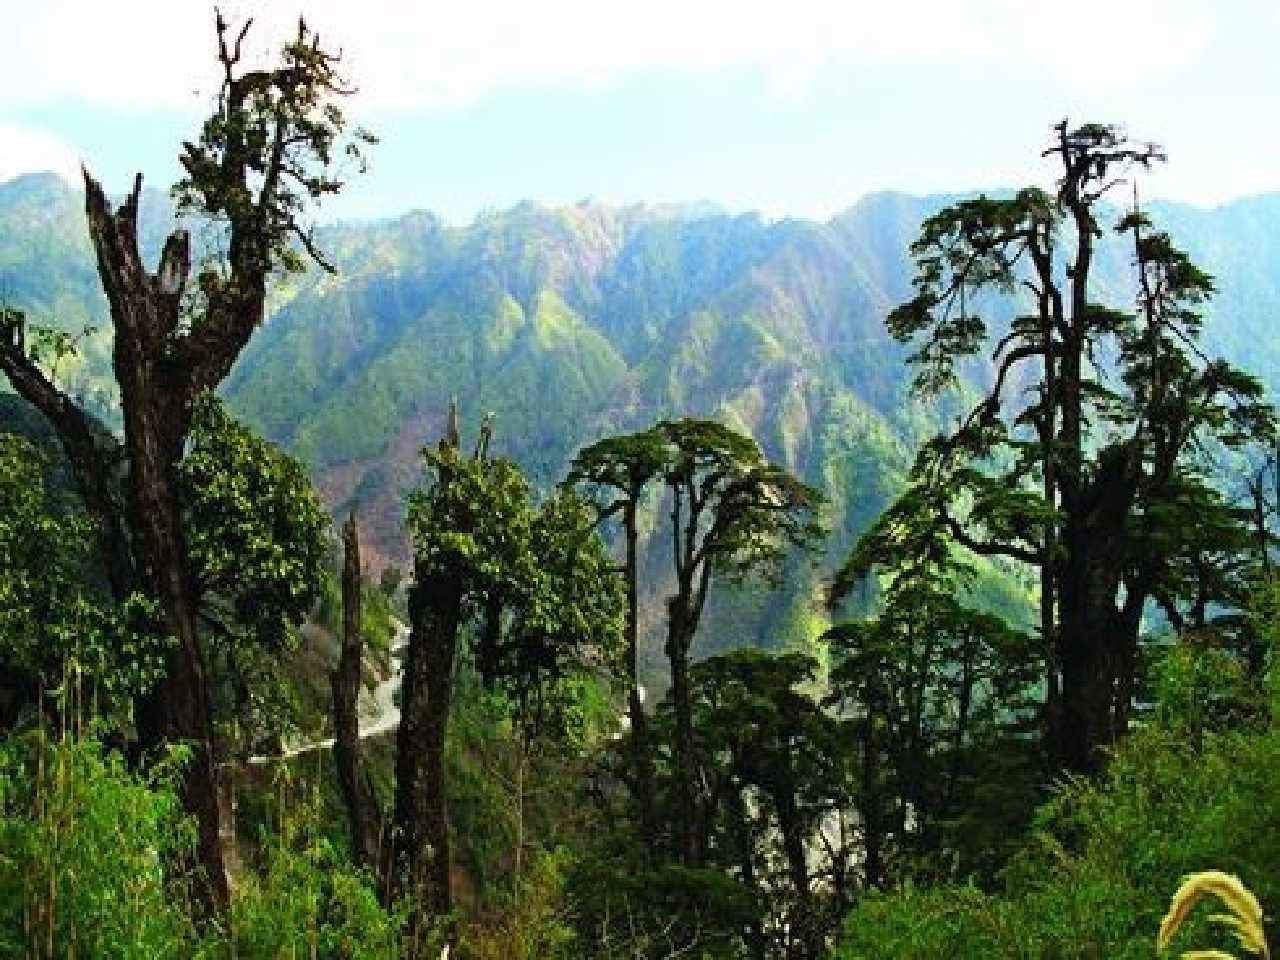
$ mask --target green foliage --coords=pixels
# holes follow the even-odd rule
[[[533,516],[530,506],[531,488],[517,465],[512,460],[461,456],[454,446],[442,444],[438,451],[423,449],[423,456],[435,479],[410,497],[408,523],[419,563],[429,569],[443,569],[455,564],[463,566],[475,595],[520,579],[533,559],[527,551]]]
[[[237,627],[265,646],[277,646],[285,640],[288,627],[299,622],[317,601],[327,552],[329,520],[301,464],[232,419],[213,395],[206,395],[193,420],[189,447],[181,463],[179,475],[186,512],[187,536],[201,591],[228,605]]]
[[[1006,424],[979,422],[921,458],[931,470],[958,449],[963,464],[898,502],[841,577],[842,588],[889,564],[877,615],[833,631],[833,717],[809,696],[814,665],[802,657],[735,654],[693,668],[701,808],[668,816],[708,817],[709,868],[682,868],[616,853],[575,863],[581,849],[551,849],[557,830],[585,819],[577,757],[612,708],[602,679],[617,659],[621,588],[581,502],[564,495],[539,501],[511,461],[430,455],[453,489],[414,498],[414,534],[431,564],[467,572],[465,642],[482,662],[488,691],[465,674],[449,757],[459,857],[483,920],[462,937],[476,955],[620,955],[681,949],[738,956],[748,927],[766,915],[779,943],[806,918],[784,869],[778,798],[790,796],[811,842],[819,816],[869,802],[842,766],[867,754],[852,743],[859,720],[881,737],[871,782],[886,794],[895,893],[859,892],[856,860],[841,878],[860,899],[840,956],[1137,956],[1176,871],[1219,862],[1250,877],[1280,874],[1266,838],[1276,778],[1258,692],[1198,593],[1237,605],[1250,580],[1238,518],[1189,457],[1182,478],[1144,488],[1125,556],[1153,561],[1168,619],[1199,629],[1156,668],[1151,726],[1118,759],[1103,786],[1069,785],[1041,815],[1040,832],[993,888],[1034,786],[1031,694],[1044,667],[1026,637],[966,605],[967,578],[903,579],[902,568],[954,561],[938,508],[953,507],[985,536],[1029,550],[1056,514],[1034,490],[1033,412],[1021,410]],[[911,432],[932,429],[931,414],[900,410],[895,347],[860,317],[901,294],[905,277],[890,236],[913,228],[917,206],[897,198],[894,232],[864,210],[825,227],[721,218],[668,224],[593,208],[489,217],[468,231],[407,222],[341,231],[343,254],[365,269],[340,285],[303,277],[232,387],[242,407],[319,466],[359,472],[349,458],[382,459],[392,437],[414,435],[445,395],[499,408],[512,450],[542,481],[556,474],[585,430],[620,428],[693,405],[710,420],[671,421],[625,438],[637,447],[591,447],[621,473],[578,478],[620,491],[633,487],[631,453],[644,480],[683,485],[684,507],[708,492],[694,477],[782,485],[731,523],[694,525],[715,573],[735,578],[762,568],[795,581],[793,595],[748,618],[730,610],[718,643],[802,617],[806,571],[777,565],[783,542],[811,537],[804,524],[770,535],[770,510],[815,499],[793,477],[823,477],[839,526],[859,530],[897,489]],[[315,595],[323,519],[298,470],[213,408],[186,461],[189,520],[212,618],[233,621],[234,643],[214,641],[214,673],[264,679],[294,650],[288,628]],[[57,682],[88,672],[114,700],[142,689],[164,649],[130,647],[129,626],[148,610],[96,611],[82,525],[0,455],[1,557],[0,616],[7,660]],[[317,811],[262,839],[262,858],[244,878],[229,931],[240,955],[394,953],[397,924],[327,840]],[[1254,382],[1219,364],[1193,370],[1132,319],[1092,303],[1081,316],[1116,343],[1117,380],[1085,384],[1098,438],[1148,412],[1166,416],[1186,397],[1201,401],[1203,434],[1242,439],[1263,424],[1259,409],[1215,404],[1223,395],[1256,393]],[[969,200],[925,222],[919,297],[894,314],[895,329],[915,334],[941,300],[926,285],[967,262],[963,243],[987,245],[969,277],[1002,295],[1025,276],[999,240],[1024,227],[1055,229],[1062,214],[1051,195],[1029,190],[1010,198]],[[1144,221],[1128,221],[1141,271],[1175,297],[1148,306],[1194,335],[1212,281]],[[993,299],[972,301],[982,316],[950,314],[922,365],[934,388],[972,378],[984,324],[1029,339],[1033,328]],[[193,186],[225,161],[227,144],[254,147],[270,138],[261,118],[287,105],[248,84],[254,117],[220,113],[188,156]],[[314,169],[270,212],[273,265],[295,267],[298,202],[337,186]],[[334,157],[341,120],[302,119],[298,143],[326,165]],[[661,561],[663,504],[645,504],[646,572]],[[375,648],[390,626],[381,591],[369,588],[363,629]],[[217,217],[245,214],[239,189],[192,199]],[[49,358],[67,361],[79,318],[44,341]],[[360,488],[385,492],[404,472],[378,464]],[[983,885],[925,889],[909,880],[973,876]],[[1120,446],[1098,451],[1097,474],[1124,459]],[[304,46],[290,54],[303,66],[331,67]],[[743,817],[725,811],[732,791],[751,800]],[[1081,131],[1109,150],[1118,146],[1104,127]],[[279,726],[259,701],[258,726]],[[1155,396],[1156,379],[1182,389]],[[16,863],[0,843],[0,870]],[[616,819],[594,828],[621,835]],[[995,581],[1004,571],[975,561]],[[567,929],[566,897],[578,912]]]
[[[198,404],[187,450],[178,468],[186,533],[199,587],[216,721],[244,737],[250,749],[297,727],[298,696],[287,680],[283,654],[296,655],[299,642],[296,627],[312,611],[326,584],[329,518],[299,463],[231,418],[211,393]]]
[[[469,668],[464,670],[457,690],[448,753],[450,811],[457,861],[468,880],[469,902],[461,932],[463,942],[479,956],[558,956],[568,950],[575,936],[568,914],[571,908],[565,888],[566,872],[574,870],[581,851],[607,828],[590,815],[582,772],[583,737],[592,742],[614,722],[613,704],[603,681],[584,678],[577,684],[561,684],[560,695],[573,698],[574,725],[543,724],[532,730],[521,722],[503,691],[486,691]]]
[[[677,543],[688,544],[677,551],[676,563],[696,570],[705,564],[710,571],[738,580],[749,575],[775,579],[789,548],[813,549],[824,530],[814,517],[824,501],[821,493],[782,468],[766,460],[756,441],[715,421],[686,418],[676,421],[665,421],[654,427],[669,445],[664,481],[675,500],[673,521]]]
[[[134,697],[148,690],[163,671],[169,640],[154,637],[146,627],[154,612],[152,603],[137,593],[116,606],[96,584],[93,527],[69,498],[58,497],[48,488],[45,463],[31,442],[0,432],[0,568],[6,572],[0,580],[0,661],[8,675],[5,680],[19,684],[18,699],[33,707],[32,696],[39,689],[57,692],[62,703],[69,707],[72,697],[92,700],[100,714],[126,720]]]
[[[607,958],[666,956],[686,953],[707,959],[742,957],[742,930],[758,916],[759,907],[752,892],[719,870],[690,868],[670,863],[650,868],[641,863],[586,859],[578,864],[569,879],[569,890],[582,956]]]
[[[397,630],[397,619],[399,613],[394,606],[395,600],[379,587],[367,582],[362,582],[361,633],[365,640],[369,652],[375,656],[384,657],[389,655],[391,644]]]
[[[0,743],[0,955],[52,957],[79,956],[133,960],[242,957],[267,959],[297,954],[329,959],[403,956],[402,934],[407,903],[390,913],[379,904],[371,877],[355,869],[325,836],[315,796],[300,800],[282,785],[278,829],[261,829],[253,863],[239,872],[229,915],[221,924],[199,925],[193,912],[190,872],[196,839],[194,823],[183,814],[176,792],[183,756],[177,751],[142,774],[127,771],[122,757],[91,736],[52,739],[43,727]]]
[[[190,915],[184,868],[194,850],[195,828],[182,813],[173,787],[181,756],[172,756],[141,777],[126,770],[122,758],[92,738],[51,740],[44,727],[0,743],[0,955],[11,956],[184,959],[198,955],[200,942]]]
[[[282,810],[279,832],[264,832],[259,841],[260,869],[246,872],[236,890],[223,948],[230,957],[275,957],[303,955],[321,958],[395,958],[403,956],[402,933],[410,902],[401,901],[394,912],[382,908],[371,876],[355,867],[325,835],[316,796],[292,800],[287,810]]]
[[[836,958],[955,957],[1149,957],[1172,883],[1208,864],[1218,864],[1243,878],[1265,904],[1280,896],[1280,843],[1274,831],[1280,780],[1280,732],[1273,718],[1264,730],[1207,730],[1198,745],[1188,743],[1175,702],[1157,713],[1174,718],[1172,729],[1156,723],[1137,731],[1116,752],[1100,782],[1074,781],[1065,784],[1037,816],[1037,828],[1003,875],[1003,892],[989,895],[971,887],[904,888],[891,893],[865,897],[847,919]],[[1179,936],[1178,944],[1229,947],[1227,939],[1197,920]],[[1166,669],[1185,676],[1186,665],[1175,663]]]
[[[227,37],[228,26],[219,13],[217,23],[221,59],[226,75],[216,111],[204,122],[199,139],[186,142],[181,159],[186,175],[173,189],[180,212],[198,214],[240,226],[256,220],[252,249],[232,251],[232,257],[247,256],[261,260],[266,271],[277,266],[293,273],[302,270],[305,262],[295,245],[300,243],[313,258],[317,256],[311,231],[300,221],[307,204],[341,191],[338,162],[350,162],[363,171],[363,148],[377,139],[360,127],[347,132],[347,122],[336,98],[349,90],[336,69],[340,58],[326,51],[300,18],[296,38],[283,47],[279,68],[232,77],[248,27],[247,23],[234,41]],[[203,275],[201,283],[208,290],[215,282]]]
[[[410,497],[409,520],[421,570],[448,569],[464,577],[465,618],[473,624],[476,667],[486,686],[500,688],[509,699],[513,712],[531,735],[548,723],[565,732],[577,724],[573,708],[578,699],[574,684],[593,670],[607,671],[616,662],[622,634],[620,581],[596,530],[590,508],[573,493],[558,492],[535,505],[532,488],[518,467],[510,459],[460,458],[450,446],[424,453],[438,481]]]
[[[1201,350],[1202,313],[1214,283],[1136,208],[1116,225],[1135,264],[1132,301],[1109,307],[1095,268],[1109,250],[1102,197],[1115,185],[1114,173],[1165,159],[1151,144],[1131,143],[1117,127],[1089,124],[1073,129],[1063,120],[1046,152],[1061,162],[1055,195],[1033,187],[1005,197],[960,200],[926,219],[911,250],[915,266],[914,295],[888,314],[887,332],[912,349],[916,394],[927,399],[960,386],[960,376],[989,348],[994,369],[984,396],[949,429],[923,444],[906,490],[865,538],[835,579],[837,600],[875,563],[889,567],[944,562],[954,549],[1018,563],[1040,582],[1040,632],[1049,679],[1046,689],[1050,760],[1065,769],[1089,773],[1099,764],[1101,750],[1125,732],[1132,704],[1143,612],[1157,602],[1177,629],[1205,627],[1211,607],[1238,614],[1258,555],[1244,515],[1215,491],[1208,464],[1219,450],[1240,451],[1271,438],[1275,418],[1259,382]]]
[[[0,583],[0,632],[10,653],[29,668],[42,666],[43,646],[50,629],[65,641],[74,634],[85,602],[85,588],[73,589],[82,576],[92,531],[84,516],[58,509],[46,489],[45,470],[36,448],[23,438],[0,433],[0,564],[7,573]]]
[[[667,442],[661,431],[653,428],[632,434],[602,438],[585,447],[577,453],[565,482],[566,486],[583,488],[592,495],[603,513],[610,515],[621,509],[625,500],[637,501],[649,483],[663,472],[670,458]],[[614,503],[614,497],[623,499]]]
[[[538,854],[520,885],[520,896],[493,922],[486,924],[476,923],[465,925],[460,936],[461,955],[477,960],[539,960],[579,956],[576,933],[568,921],[563,895],[564,875],[567,857],[563,851]]]
[[[1265,722],[1266,706],[1263,693],[1256,680],[1248,675],[1247,666],[1238,655],[1226,649],[1204,643],[1202,638],[1192,635],[1184,638],[1161,652],[1152,669],[1151,688],[1154,700],[1153,718],[1160,728],[1184,737],[1190,744],[1199,745],[1207,731],[1247,727]]]
[[[690,651],[702,619],[712,583],[718,579],[740,584],[750,576],[775,586],[793,548],[812,548],[822,529],[813,517],[823,500],[821,493],[766,459],[756,441],[718,421],[687,417],[661,422],[639,433],[602,440],[578,453],[566,483],[582,487],[595,498],[601,520],[617,517],[625,542],[622,570],[627,592],[625,669],[631,692],[632,761],[628,779],[634,794],[644,843],[656,859],[661,844],[650,818],[653,802],[651,745],[645,742],[643,717],[634,686],[639,680],[637,596],[642,589],[636,546],[639,532],[638,513],[647,488],[656,488],[662,506],[669,507],[670,581],[673,589],[667,600],[666,653],[670,665],[671,746],[672,750],[671,807],[675,812],[675,846],[682,864],[701,867],[697,836],[699,814],[704,835],[711,813],[696,793],[693,700],[690,689]]]
[[[515,715],[520,718],[529,736],[547,730],[580,744],[591,731],[592,716],[584,708],[584,696],[602,679],[619,674],[623,631],[623,588],[615,566],[595,528],[595,515],[587,504],[571,492],[559,491],[542,501],[530,529],[529,548],[537,560],[535,576],[513,611],[514,618],[498,656],[500,685],[515,702]]]
[[[877,602],[864,618],[837,623],[824,636],[831,653],[829,704],[852,719],[858,733],[850,755],[861,783],[856,803],[865,830],[864,883],[885,888],[909,880],[976,877],[988,882],[1005,863],[1027,821],[1031,807],[1042,794],[1038,735],[1040,686],[1044,673],[1043,653],[1033,639],[971,604],[977,565],[969,563],[948,542],[945,528],[917,488],[908,491],[861,537],[832,584],[837,597],[861,585]]]
[[[839,901],[849,890],[849,849],[841,849],[839,840],[824,840],[821,831],[849,813],[853,788],[847,748],[853,725],[825,711],[819,701],[801,688],[816,683],[817,661],[797,653],[774,655],[747,648],[705,660],[692,668],[695,728],[701,790],[698,797],[711,834],[712,861],[749,888],[760,911],[755,919],[771,955],[810,951],[825,940],[845,904]]]

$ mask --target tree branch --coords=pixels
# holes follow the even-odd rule
[[[1028,549],[1012,544],[1001,544],[978,540],[966,532],[960,523],[944,510],[940,516],[940,520],[957,543],[974,553],[985,556],[1002,556],[1031,565],[1041,563],[1042,551]]]
[[[122,600],[133,590],[130,552],[122,524],[121,504],[112,489],[110,480],[121,454],[121,446],[45,374],[25,352],[23,330],[25,319],[20,311],[4,307],[0,313],[0,367],[17,393],[39,410],[54,429],[71,465],[85,506],[98,525],[106,554],[107,572],[115,599]]]

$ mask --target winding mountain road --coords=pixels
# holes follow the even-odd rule
[[[377,685],[372,692],[361,690],[359,735],[362,740],[395,730],[399,726],[400,712],[394,701],[402,682],[401,652],[408,647],[409,627],[397,619],[395,623],[396,631],[390,646],[392,669],[389,677]],[[306,754],[310,752],[332,748],[335,742],[332,737],[322,740],[305,742],[288,746],[279,754],[251,756],[248,762],[253,765],[261,765]]]

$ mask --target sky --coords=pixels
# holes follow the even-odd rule
[[[872,191],[943,192],[1051,183],[1053,166],[1039,154],[1060,119],[1121,123],[1135,139],[1160,142],[1171,160],[1142,184],[1143,194],[1208,206],[1280,188],[1280,0],[1078,0],[1066,5],[1019,0],[224,0],[220,10],[234,24],[253,17],[245,52],[262,63],[295,28],[298,13],[343,55],[344,73],[359,90],[343,104],[349,117],[380,136],[368,169],[325,209],[329,217],[377,217],[426,208],[457,222],[523,201],[704,204],[771,215],[828,218]],[[175,180],[180,141],[193,137],[218,92],[212,6],[187,0],[0,0],[6,55],[0,59],[0,180],[46,168],[74,178],[82,161],[111,189],[125,190],[137,170],[158,187]]]

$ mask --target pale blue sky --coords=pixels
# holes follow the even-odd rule
[[[370,216],[426,207],[458,221],[524,200],[707,203],[780,215],[828,217],[872,190],[896,189],[919,193],[1014,185],[1050,175],[1037,151],[1058,119],[1114,121],[1169,148],[1171,163],[1144,188],[1150,195],[1207,204],[1280,188],[1280,3],[1275,0],[1077,0],[1068,26],[1054,23],[1055,5],[1027,0],[903,0],[881,3],[823,0],[545,0],[425,0],[415,5],[379,0],[242,1],[222,5],[226,14],[258,18],[249,48],[265,53],[299,12],[345,50],[350,77],[362,88],[347,111],[381,136],[369,173],[328,209],[333,215]],[[175,177],[177,144],[193,133],[214,90],[211,9],[188,0],[1,0],[7,44],[0,66],[0,179],[34,167],[73,171],[79,157],[116,190],[140,168],[155,186]]]

